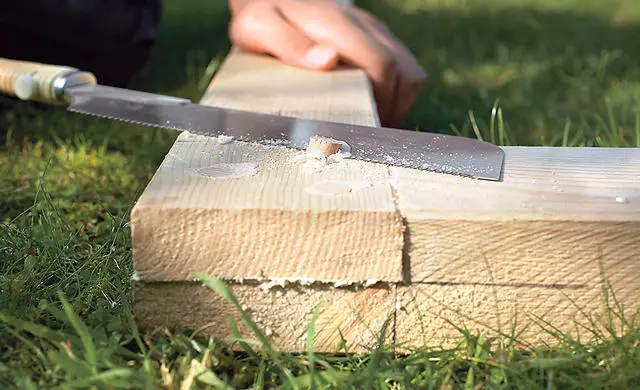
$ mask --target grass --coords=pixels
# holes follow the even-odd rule
[[[171,133],[69,114],[60,110],[23,103],[0,97],[0,258],[0,388],[190,388],[236,388],[281,386],[287,388],[630,388],[640,387],[640,326],[629,320],[624,327],[597,334],[594,343],[583,343],[556,333],[557,344],[546,348],[517,349],[489,344],[485,335],[461,332],[459,346],[448,350],[432,344],[403,357],[393,357],[384,344],[365,357],[316,355],[311,348],[305,354],[293,355],[274,350],[260,332],[241,336],[261,341],[260,347],[247,343],[245,353],[233,353],[218,340],[192,340],[188,334],[140,334],[131,317],[132,305],[129,281],[132,273],[128,213],[175,138]],[[636,50],[640,29],[640,3],[634,0],[482,0],[370,0],[359,3],[379,16],[413,51],[429,73],[428,85],[407,121],[406,127],[477,137],[507,145],[640,146],[640,51]],[[224,2],[193,0],[179,2],[167,0],[158,51],[137,88],[197,99],[229,46],[225,29],[229,16]],[[220,282],[201,274],[203,282],[223,295],[229,293]],[[312,321],[307,332],[314,334]]]

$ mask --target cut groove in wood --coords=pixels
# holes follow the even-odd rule
[[[342,146],[342,142],[328,138],[324,137],[316,136],[311,136],[310,141],[307,148],[307,152],[312,154],[316,153],[321,155],[325,157],[328,157],[339,152]]]

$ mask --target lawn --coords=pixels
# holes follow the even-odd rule
[[[289,388],[636,388],[640,386],[640,327],[630,319],[624,330],[598,334],[596,343],[586,344],[557,334],[558,344],[545,349],[518,350],[489,347],[482,335],[460,333],[460,347],[446,350],[431,344],[404,357],[393,357],[383,344],[368,356],[317,356],[312,353],[293,355],[263,348],[236,355],[218,340],[192,340],[188,334],[140,334],[132,319],[129,212],[177,135],[172,133],[66,113],[61,110],[0,98],[0,388],[190,388],[236,388],[282,386]],[[406,127],[482,138],[505,145],[640,146],[640,2],[633,0],[370,0],[357,2],[387,23],[421,61],[429,76],[427,87],[406,122]],[[225,1],[199,0],[167,1],[157,51],[143,78],[133,87],[197,100],[229,47],[226,29],[229,17]],[[502,120],[504,131],[492,131],[491,120]]]

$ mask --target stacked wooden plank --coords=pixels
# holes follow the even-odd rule
[[[241,321],[233,306],[195,280],[195,274],[201,271],[226,280],[241,303],[278,347],[297,352],[306,349],[306,331],[315,307],[322,306],[314,342],[317,351],[330,352],[341,349],[343,340],[350,351],[362,352],[372,348],[384,323],[389,324],[386,340],[407,348],[430,344],[452,344],[460,339],[459,327],[501,334],[519,334],[525,342],[539,343],[551,340],[544,327],[589,336],[579,324],[604,326],[608,303],[628,315],[635,313],[640,292],[640,149],[507,147],[503,182],[489,182],[339,158],[325,160],[274,145],[264,146],[186,134],[179,136],[132,212],[135,312],[142,328],[198,329],[200,335],[231,339],[228,314]],[[260,112],[373,126],[379,125],[370,84],[362,72],[351,68],[321,73],[289,67],[272,58],[233,50],[215,77],[201,104]],[[252,337],[247,327],[241,327],[242,335]]]

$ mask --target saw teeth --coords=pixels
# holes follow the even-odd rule
[[[91,116],[110,120],[114,120],[125,123],[150,127],[155,128],[161,128],[168,129],[176,131],[181,132],[187,131],[191,133],[206,136],[210,136],[210,134],[204,131],[190,128],[186,129],[180,128],[173,126],[166,125],[162,125],[155,123],[139,121],[132,120],[93,111],[84,111],[79,109],[73,108],[68,108],[68,111]]]
[[[213,137],[210,131],[191,128],[179,128],[174,126],[157,124],[157,123],[133,120],[94,111],[86,111],[81,109],[68,107],[67,110],[71,112],[77,113],[110,120],[114,120],[125,123],[150,127],[155,128],[160,128],[172,130],[179,132],[187,132],[208,137]],[[237,141],[256,142],[265,146],[274,146],[274,142],[271,140],[261,140],[255,141],[244,139],[240,137],[234,137]],[[284,146],[284,144],[280,144],[279,146]]]

